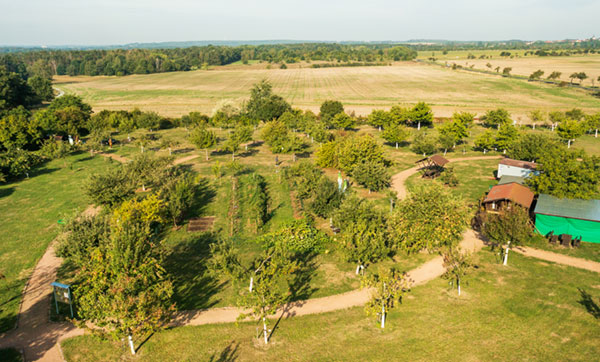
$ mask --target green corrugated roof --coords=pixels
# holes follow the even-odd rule
[[[503,175],[498,182],[498,186],[499,185],[510,183],[517,183],[521,185],[525,185],[525,178],[517,176]]]
[[[584,220],[600,221],[600,200],[561,199],[545,194],[540,194],[535,208],[534,213],[539,214],[551,215],[569,218],[583,219]]]

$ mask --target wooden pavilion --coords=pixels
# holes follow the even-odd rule
[[[444,169],[445,165],[450,162],[450,161],[439,155],[432,155],[432,156],[419,160],[415,162],[419,167],[419,171],[423,178],[430,178],[432,179],[439,176]]]

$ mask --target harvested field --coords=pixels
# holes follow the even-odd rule
[[[248,96],[248,92],[252,85],[262,79],[267,79],[272,82],[275,91],[297,107],[317,111],[322,101],[336,98],[344,103],[348,111],[354,111],[358,114],[368,114],[373,108],[386,108],[396,104],[410,105],[422,100],[431,104],[437,116],[450,116],[456,109],[481,113],[491,108],[504,107],[517,116],[523,116],[533,109],[562,110],[578,107],[590,111],[600,108],[600,100],[581,90],[570,89],[489,75],[454,71],[436,66],[407,62],[386,66],[326,68],[262,69],[250,65],[247,69],[221,67],[211,70],[116,77],[56,77],[55,85],[66,92],[80,95],[96,109],[132,109],[136,107],[145,110],[152,110],[168,116],[179,116],[195,110],[210,113],[220,104],[227,102],[241,104]]]

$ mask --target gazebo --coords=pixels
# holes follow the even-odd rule
[[[443,170],[445,165],[450,162],[450,161],[439,155],[432,155],[432,156],[419,160],[415,162],[419,167],[419,171],[423,178],[430,178],[432,179],[440,175]]]

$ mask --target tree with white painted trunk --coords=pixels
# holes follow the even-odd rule
[[[406,274],[394,268],[385,270],[381,270],[377,273],[364,276],[362,283],[363,287],[372,288],[372,292],[370,300],[366,303],[365,310],[368,315],[378,315],[381,328],[385,328],[386,318],[390,310],[395,308],[401,303],[403,295],[410,290],[412,282]]]
[[[217,140],[215,133],[211,131],[204,127],[196,127],[190,132],[189,139],[197,148],[205,150],[206,157],[206,161],[208,161],[208,149],[216,144]]]
[[[471,254],[465,251],[461,251],[459,247],[454,246],[445,249],[442,253],[443,265],[446,270],[442,276],[444,279],[448,279],[456,283],[457,290],[459,297],[461,294],[461,282],[468,271],[473,266],[472,261]]]
[[[530,239],[533,232],[532,222],[526,209],[518,205],[511,205],[511,208],[504,210],[497,214],[491,214],[487,213],[483,215],[482,224],[482,231],[483,235],[490,239],[495,247],[499,246],[503,247],[502,252],[503,264],[506,265],[510,248],[516,246],[521,245]]]

